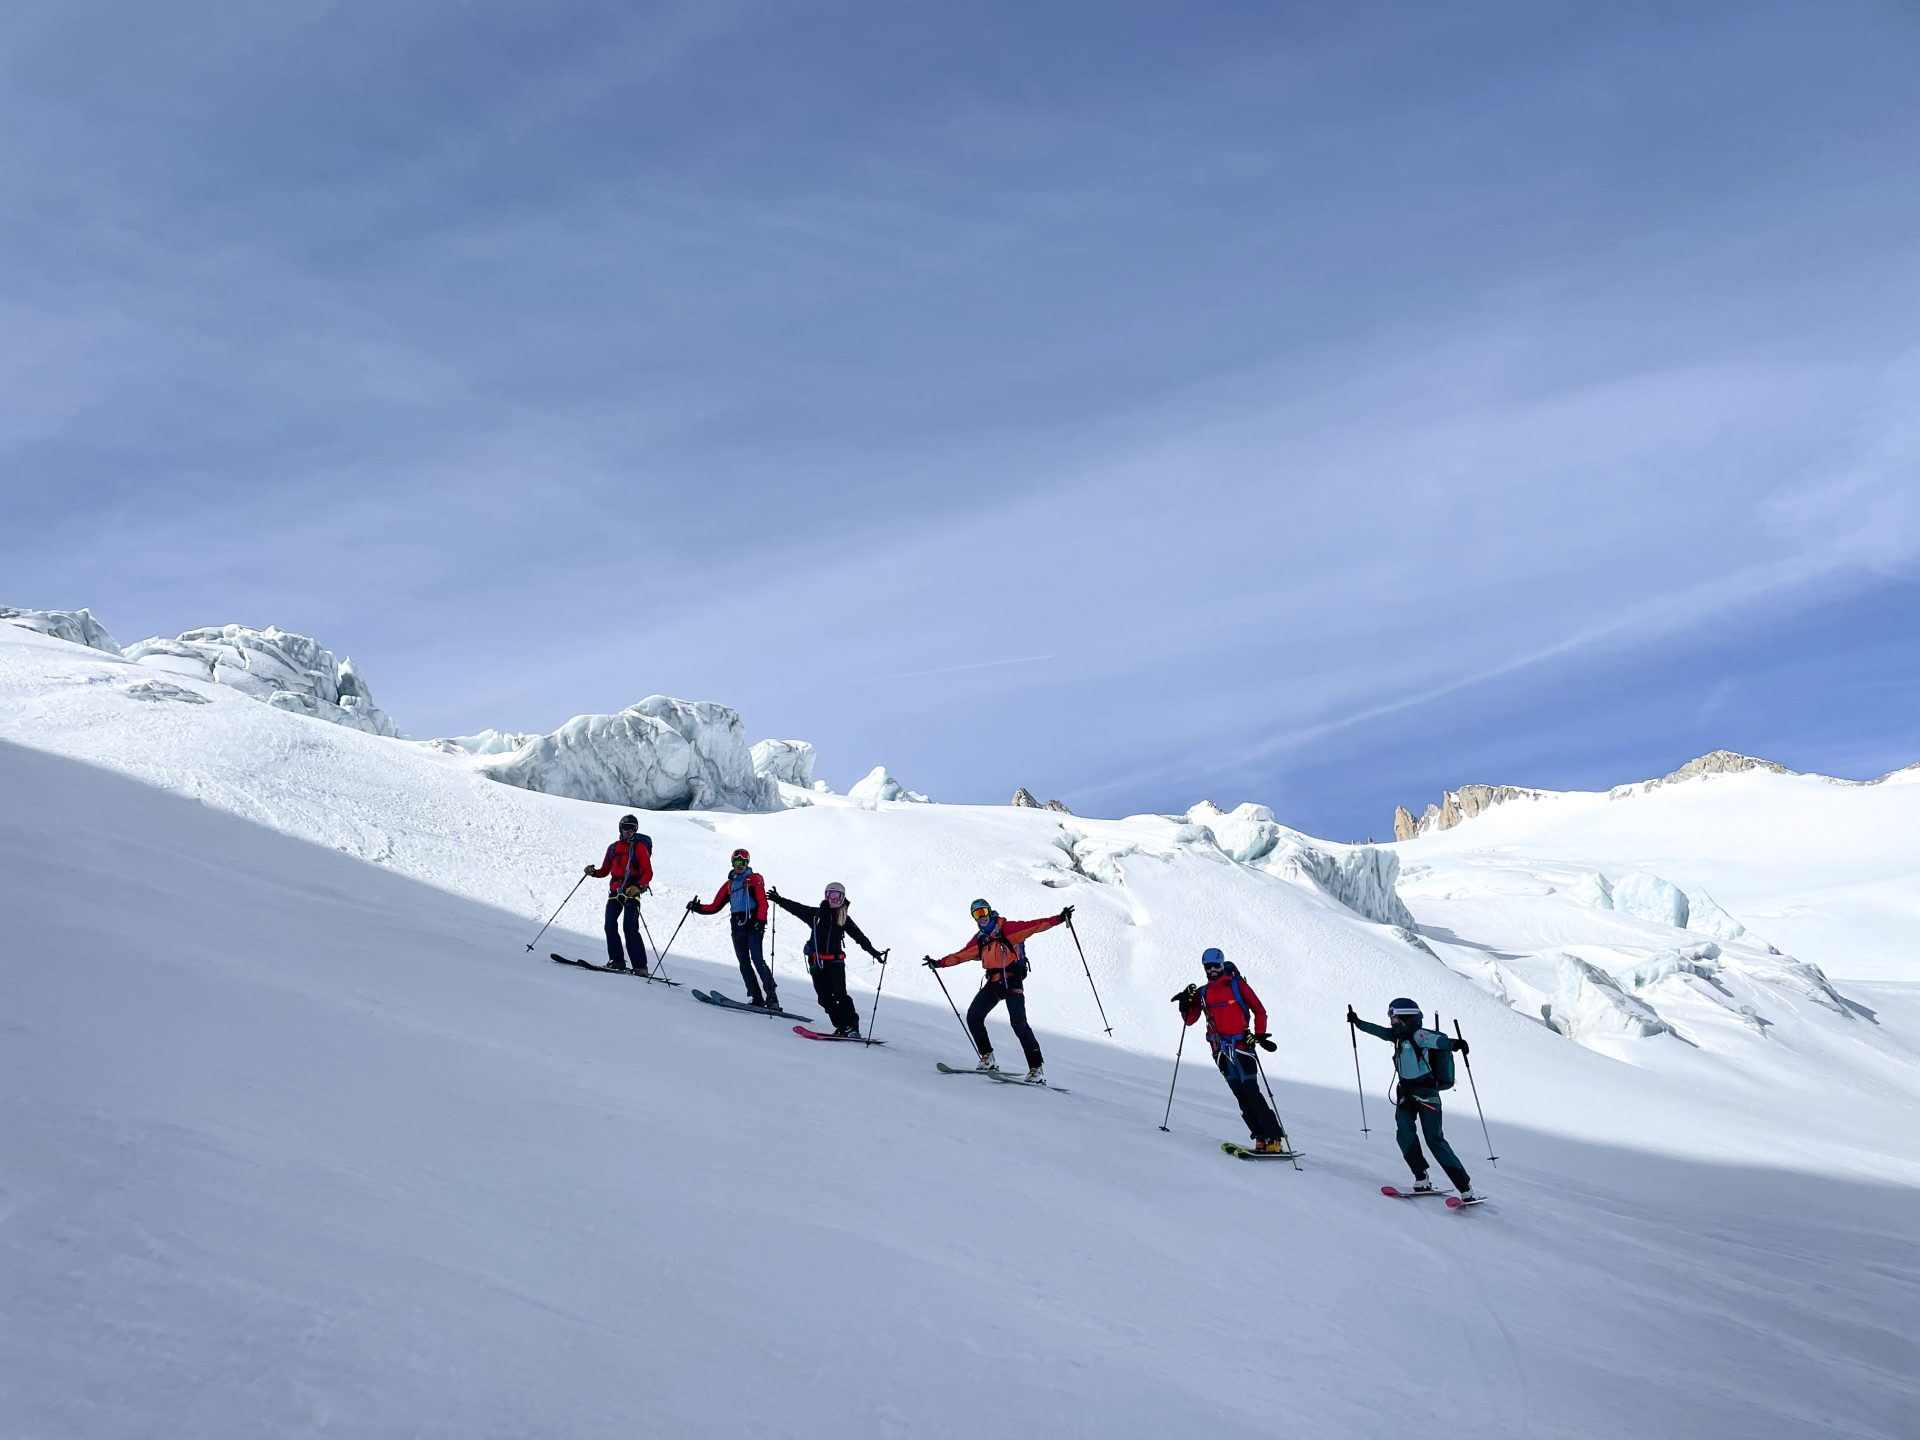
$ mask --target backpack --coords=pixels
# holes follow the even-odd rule
[[[1433,1034],[1445,1044],[1446,1048],[1416,1046],[1414,1038],[1410,1037],[1402,1043],[1414,1046],[1418,1055],[1425,1061],[1431,1082],[1438,1091],[1445,1091],[1454,1087],[1456,1079],[1455,1054],[1443,1031],[1416,1031],[1416,1036],[1421,1033]]]

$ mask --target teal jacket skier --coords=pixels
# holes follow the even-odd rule
[[[1358,1030],[1393,1044],[1396,1075],[1396,1141],[1414,1177],[1417,1194],[1434,1191],[1416,1128],[1425,1135],[1427,1145],[1463,1199],[1474,1199],[1469,1175],[1444,1136],[1440,1093],[1453,1084],[1453,1052],[1466,1053],[1467,1045],[1441,1031],[1422,1028],[1423,1013],[1412,999],[1397,998],[1389,1005],[1389,1025],[1385,1028],[1362,1020],[1349,1006],[1347,1022]]]

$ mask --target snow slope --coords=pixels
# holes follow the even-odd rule
[[[838,802],[767,815],[655,814],[657,938],[683,895],[715,885],[736,842],[793,894],[843,879],[864,925],[901,959],[960,939],[974,892],[1020,916],[1074,904],[1118,1043],[1106,1042],[1066,937],[1037,941],[1033,1004],[1061,1096],[934,1073],[964,1048],[930,976],[896,963],[878,1016],[885,1049],[819,1046],[673,991],[551,965],[522,946],[611,834],[615,809],[495,786],[434,752],[277,712],[208,683],[194,701],[137,699],[125,662],[29,634],[1,637],[0,872],[9,989],[0,1072],[1,1368],[17,1433],[33,1435],[1162,1435],[1226,1423],[1255,1434],[1398,1435],[1427,1406],[1479,1435],[1899,1435],[1914,1404],[1911,1092],[1754,1096],[1709,1066],[1690,1087],[1570,1043],[1319,892],[1179,840],[1180,821],[1071,822],[1115,852],[1123,883],[1088,879],[1044,811]],[[1375,1010],[1404,990],[1463,1017],[1504,1162],[1490,1171],[1464,1093],[1451,1107],[1454,1138],[1496,1203],[1462,1215],[1395,1205],[1373,1189],[1404,1174],[1381,1129],[1385,1049],[1368,1053],[1371,1137],[1361,1137],[1341,1005]],[[1306,1169],[1236,1164],[1215,1147],[1240,1129],[1217,1078],[1188,1051],[1169,1136],[1158,1132],[1175,1029],[1167,999],[1206,942],[1239,957],[1275,1011],[1275,1084]],[[690,920],[668,965],[686,979],[738,989],[718,920]],[[597,905],[579,897],[549,935],[554,948],[597,951]],[[777,950],[787,1000],[806,999],[789,926]]]

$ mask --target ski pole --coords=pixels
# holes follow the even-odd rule
[[[934,975],[948,1001],[949,1005],[963,1029],[963,1033],[967,1034],[969,1046],[973,1044],[971,1032],[967,1031],[965,1022],[953,1001],[950,993],[945,985],[937,967],[929,964],[928,967]]]
[[[546,923],[536,935],[533,942],[529,942],[526,946],[527,951],[532,952],[540,938],[550,926],[571,899],[587,876],[583,874],[576,882],[574,887],[569,891],[567,896]]]
[[[871,1038],[881,992],[884,988],[887,959],[891,952],[889,948],[881,952],[878,958],[881,968],[880,978],[871,1010],[865,1043],[870,1047],[874,1042]]]
[[[655,943],[645,916],[643,903],[636,898],[636,904],[642,929],[645,934],[648,947],[654,951],[654,962],[652,973],[659,975],[664,975],[661,966],[662,957]]]
[[[1183,1023],[1176,1051],[1176,1060],[1166,1110],[1160,1130],[1170,1133],[1167,1121],[1170,1120],[1171,1106],[1180,1068],[1181,1055],[1184,1047],[1184,1037],[1189,1027]]]
[[[1477,1085],[1474,1080],[1470,1052],[1463,1052],[1462,1057],[1466,1062],[1470,1085],[1473,1094],[1489,1152],[1488,1163],[1497,1165],[1497,1156],[1493,1154],[1493,1150],[1482,1107],[1477,1092]],[[1455,1039],[1462,1039],[1457,1015],[1454,1024]]]
[[[1257,1047],[1254,1052],[1257,1071],[1267,1092],[1269,1102],[1281,1131],[1282,1142],[1290,1153],[1293,1149],[1290,1136],[1278,1111],[1277,1104],[1274,1098],[1270,1082],[1265,1075]],[[1296,1154],[1292,1160],[1293,1167],[1298,1172],[1301,1168]]]
[[[666,948],[657,953],[656,970],[663,972],[665,956],[670,947],[677,939],[678,933],[688,917],[692,912],[688,911],[683,913],[679,922],[672,933]]]
[[[1363,1135],[1369,1135],[1364,1102],[1364,1090],[1357,1050],[1357,1032],[1353,1024],[1349,1022],[1350,1035],[1356,1072],[1356,1084],[1362,1118]]]
[[[1113,1031],[1104,1014],[1104,1010],[1085,955],[1071,916],[1067,920],[1067,924],[1083,963],[1083,969],[1087,975],[1106,1034],[1111,1037]]]

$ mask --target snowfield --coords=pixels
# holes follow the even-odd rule
[[[1878,807],[1920,786],[1845,790],[1860,851],[1794,867],[1776,850],[1703,854],[1680,821],[1626,835],[1573,816],[1559,830],[1504,835],[1501,811],[1396,848],[1413,931],[1361,915],[1326,887],[1384,906],[1382,861],[1260,830],[1251,850],[1187,816],[1101,821],[1032,810],[836,798],[771,813],[649,813],[658,869],[647,919],[660,942],[744,843],[771,884],[806,900],[840,879],[865,930],[895,954],[871,1049],[807,1043],[777,1020],[708,1008],[676,990],[549,964],[548,949],[599,958],[599,882],[588,881],[532,955],[524,945],[612,836],[619,809],[495,784],[460,756],[307,718],[181,674],[155,695],[150,667],[28,631],[0,626],[0,889],[7,989],[0,1054],[0,1434],[30,1436],[1161,1436],[1204,1431],[1387,1438],[1427,1423],[1482,1437],[1908,1435],[1920,1394],[1911,1328],[1920,1300],[1916,969],[1899,946],[1894,857],[1873,868],[1868,844],[1914,844]],[[1391,1142],[1385,1045],[1362,1048],[1370,1135],[1362,1135],[1344,1005],[1374,1016],[1405,992],[1467,1033],[1500,1164],[1487,1155],[1465,1083],[1449,1102],[1449,1134],[1492,1203],[1460,1214],[1378,1196],[1407,1177]],[[1019,918],[1071,905],[1115,1035],[1107,1039],[1067,932],[1036,939],[1030,1004],[1061,1096],[933,1070],[970,1057],[935,982],[911,961],[964,939],[975,893]],[[1217,1145],[1244,1132],[1196,1033],[1187,1045],[1169,1135],[1158,1131],[1179,1028],[1170,1003],[1208,943],[1224,946],[1268,1004],[1281,1048],[1268,1067],[1304,1168],[1233,1162]],[[1578,875],[1640,872],[1710,895],[1757,940],[1684,930],[1574,898]],[[666,963],[670,974],[739,994],[722,918],[690,918]],[[1564,950],[1678,1029],[1632,1037],[1561,971]],[[788,1008],[816,1016],[791,923],[778,925],[774,961]],[[1705,814],[1725,778],[1617,803],[1604,821],[1671,796]],[[1636,986],[1618,977],[1656,952],[1708,945]],[[878,968],[850,966],[864,1016]],[[1807,823],[1761,797],[1782,833]]]

